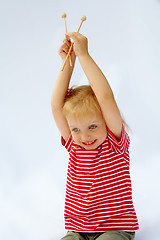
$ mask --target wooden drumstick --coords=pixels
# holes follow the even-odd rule
[[[67,17],[66,13],[62,13],[61,17],[64,19],[65,31],[67,35],[67,30],[66,19],[66,15]],[[70,66],[72,66],[71,54],[69,57],[70,62]]]
[[[64,19],[65,29],[66,34],[67,33],[67,29],[66,20],[66,15],[67,17],[66,13],[62,13],[61,17]]]
[[[86,16],[82,16],[81,18],[81,22],[77,31],[78,32],[79,32],[83,22],[86,20]]]
[[[65,60],[62,65],[61,70],[62,72],[64,68],[68,58],[72,50],[73,46],[74,43],[72,42],[71,46]],[[77,34],[79,32],[83,22],[86,20],[86,16],[82,16],[81,18],[81,22],[77,31]]]

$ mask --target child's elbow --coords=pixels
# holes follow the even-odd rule
[[[53,113],[57,111],[57,107],[55,102],[51,99],[51,108]]]
[[[53,115],[57,115],[56,114],[63,111],[63,107],[56,103],[58,102],[54,101],[51,99],[51,107]]]
[[[57,108],[57,104],[58,105],[56,100],[52,94],[51,101],[51,105],[52,109],[53,109]]]
[[[56,104],[56,100],[55,102],[52,96],[51,101],[51,107],[53,115],[55,111],[56,112],[57,107]]]

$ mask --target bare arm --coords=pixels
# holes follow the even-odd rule
[[[77,33],[69,33],[68,35],[73,39],[74,43],[75,53],[78,57],[81,65],[96,96],[100,105],[103,115],[107,125],[109,128],[118,139],[121,137],[122,125],[122,119],[118,108],[111,88],[106,78],[100,69],[91,57],[88,52],[88,45],[87,38]]]
[[[72,68],[69,64],[69,61],[67,61],[66,65],[63,71],[60,70],[56,81],[54,86],[52,95],[51,100],[52,111],[55,121],[60,132],[66,141],[70,133],[70,130],[67,123],[66,119],[63,114],[62,110],[65,98],[69,84],[73,70],[75,61],[75,55],[73,51],[71,55],[72,59],[72,64],[73,64]],[[63,60],[64,60],[69,50],[70,44],[71,44],[70,40],[66,40],[59,50],[59,53],[62,59]]]

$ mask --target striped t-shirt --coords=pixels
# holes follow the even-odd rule
[[[111,131],[108,129],[106,140],[97,149],[91,150],[86,150],[78,145],[74,142],[71,135],[66,142],[64,140],[62,143],[69,153],[69,160],[67,176],[66,192],[64,216],[65,218],[65,229],[72,231],[83,232],[104,232],[110,230],[114,230],[133,231],[138,230],[138,222],[132,200],[132,192],[129,165],[130,163],[128,150],[130,142],[129,137],[123,126],[121,141],[118,142]]]

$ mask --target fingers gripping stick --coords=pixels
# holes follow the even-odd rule
[[[64,61],[61,68],[61,70],[62,72],[66,64],[68,57],[69,57],[73,47],[73,43],[72,43],[68,53],[65,60]],[[81,22],[77,31],[78,32],[79,32],[83,22],[86,20],[86,16],[82,16],[81,18]]]
[[[67,17],[66,13],[62,13],[61,17],[64,19],[65,31],[67,35],[67,30],[66,19],[66,15]],[[70,66],[72,66],[71,54],[69,57],[70,62]]]

